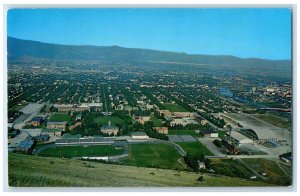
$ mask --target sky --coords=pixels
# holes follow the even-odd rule
[[[7,35],[13,37],[28,40],[32,40],[50,43],[73,45],[86,45],[109,46],[116,45],[131,48],[142,48],[181,52],[191,54],[232,55],[244,58],[287,59],[291,59],[291,10],[287,8],[270,8],[216,9],[201,8],[193,9],[176,9],[122,8],[107,9],[103,8],[93,9],[57,9],[59,8],[45,9],[40,8],[38,9],[9,9],[7,16]]]

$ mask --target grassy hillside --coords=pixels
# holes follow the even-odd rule
[[[200,182],[197,181],[199,174],[183,171],[178,171],[158,169],[129,166],[124,166],[98,163],[76,160],[34,156],[15,154],[9,154],[9,182],[10,186],[23,187],[49,187],[53,186],[88,187],[122,187],[127,186],[134,187],[143,186],[141,187],[151,186],[155,187],[160,186],[192,186],[196,187],[205,186],[268,186],[268,184],[236,178],[220,177],[216,177],[204,174],[204,181]]]

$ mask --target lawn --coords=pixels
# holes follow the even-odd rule
[[[223,138],[226,134],[226,131],[219,131],[221,130],[217,131],[218,132],[218,136],[219,138]]]
[[[51,117],[49,121],[54,122],[58,122],[67,121],[68,123],[68,125],[72,125],[73,123],[73,119],[72,121],[71,115],[70,117],[67,113],[63,113],[55,112]]]
[[[177,104],[173,104],[165,103],[167,104],[162,104],[165,108],[171,112],[188,112],[188,110],[187,110],[181,106]]]
[[[94,122],[98,124],[99,125],[100,123],[103,127],[103,125],[108,125],[108,123],[110,120],[112,125],[121,124],[123,123],[123,120],[121,118],[113,116],[105,116],[103,117],[99,117],[94,119]]]
[[[181,146],[185,151],[186,152],[192,155],[202,154],[206,156],[213,156],[213,152],[212,154],[202,143],[198,142],[177,142],[179,143],[175,143]]]
[[[221,177],[208,174],[201,174],[205,180],[200,182],[196,180],[199,178],[200,174],[192,172],[168,170],[166,169],[148,168],[129,166],[118,165],[98,163],[71,159],[64,159],[48,157],[43,157],[9,153],[8,156],[8,182],[11,187],[198,187],[235,186],[270,186],[270,185],[262,182],[252,181],[236,178]]]
[[[178,160],[181,156],[176,150],[173,146],[166,144],[131,144],[133,145],[129,145],[129,158],[124,163],[128,165],[144,167],[155,167],[159,168],[178,169],[183,169],[183,168],[178,162]]]
[[[191,135],[197,138],[202,137],[203,137],[202,135],[197,133],[193,130],[169,130],[168,135]]]
[[[90,156],[108,156],[121,154],[124,152],[124,148],[118,149],[116,149],[115,146],[111,145],[96,145],[94,146],[65,146],[48,148],[44,150],[39,154],[40,156],[55,157],[64,157],[69,158],[73,157]]]
[[[156,127],[162,127],[162,121],[164,120],[156,118],[153,114],[150,119],[153,123],[153,126]]]
[[[291,126],[291,122],[289,122],[279,117],[269,114],[255,114],[257,115],[252,115],[255,117],[266,122],[278,127],[283,128],[289,128]]]

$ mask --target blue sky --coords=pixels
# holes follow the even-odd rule
[[[127,9],[105,9],[12,9],[8,11],[7,21],[7,35],[13,37],[50,43],[66,44],[73,45],[91,45],[108,46],[115,45],[132,48],[145,48],[181,52],[192,54],[232,55],[245,58],[252,57],[271,59],[291,59],[291,10],[286,8],[282,9],[277,8],[236,9]]]

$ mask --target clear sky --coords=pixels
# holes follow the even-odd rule
[[[282,9],[277,8],[273,9],[269,8],[243,9],[128,9],[123,8],[121,9],[12,9],[8,11],[7,21],[7,35],[13,37],[50,43],[66,44],[71,45],[91,45],[108,46],[115,45],[132,48],[145,48],[190,53],[188,54],[195,54],[232,55],[245,58],[252,57],[271,59],[291,59],[291,10],[286,8]]]

